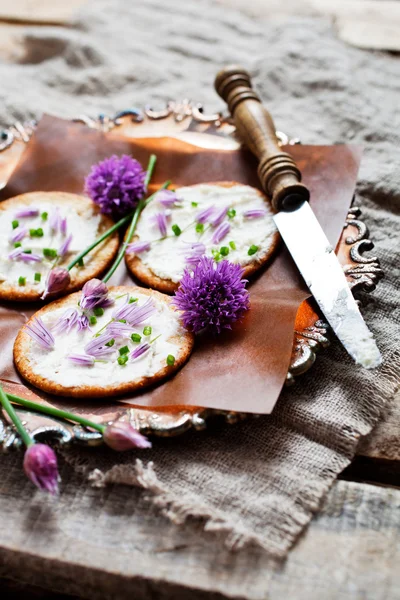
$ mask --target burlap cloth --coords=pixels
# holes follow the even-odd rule
[[[0,66],[2,106],[0,116],[4,123],[46,110],[64,116],[75,116],[81,112],[109,111],[185,95],[207,102],[210,109],[220,107],[210,85],[219,65],[236,60],[250,67],[279,127],[311,144],[350,141],[367,145],[358,190],[363,215],[370,228],[386,277],[374,293],[366,298],[363,311],[384,355],[383,368],[372,372],[356,369],[338,343],[321,354],[312,370],[283,394],[271,416],[247,421],[231,427],[217,425],[202,433],[194,432],[172,440],[157,440],[152,451],[140,454],[142,461],[135,462],[138,452],[122,456],[96,450],[66,451],[65,457],[97,486],[115,482],[147,488],[150,498],[176,523],[191,515],[202,519],[206,529],[220,532],[231,549],[252,541],[277,557],[283,557],[319,505],[332,482],[353,456],[360,437],[368,434],[399,384],[399,286],[398,249],[400,176],[394,171],[399,162],[399,124],[395,125],[396,89],[400,85],[398,57],[351,49],[336,40],[327,21],[295,19],[285,24],[262,23],[208,2],[187,3],[157,0],[133,4],[114,0],[98,0],[89,5],[79,25],[80,31],[42,28],[26,38],[28,53],[25,62],[17,67]]]

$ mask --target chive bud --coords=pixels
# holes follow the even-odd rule
[[[133,333],[132,335],[131,333],[131,340],[134,342],[140,342],[141,340],[141,335],[137,333]]]
[[[168,366],[173,366],[175,362],[175,357],[173,355],[169,354],[167,357],[166,361]]]
[[[150,336],[152,332],[152,327],[150,326],[145,326],[143,330],[143,334],[146,336]]]
[[[204,224],[202,223],[197,223],[195,228],[197,233],[203,233],[204,231]]]
[[[96,307],[93,309],[94,315],[98,316],[102,316],[104,313],[104,309],[101,307]]]
[[[227,211],[227,214],[229,218],[234,218],[236,215],[236,210],[232,208]]]
[[[37,272],[34,275],[34,281],[36,282],[40,282],[41,280],[41,273]]]
[[[91,325],[95,325],[97,322],[97,318],[94,316],[90,316],[89,321]]]
[[[128,356],[126,354],[122,356],[119,356],[117,360],[118,360],[118,364],[122,366],[125,365],[128,360]]]
[[[25,285],[26,283],[26,277],[20,276],[18,280],[18,284],[21,286]]]
[[[17,220],[13,220],[12,223],[12,228],[15,229],[19,226],[19,221]]]
[[[222,256],[227,256],[229,253],[229,248],[226,246],[224,246],[220,248],[220,251],[219,251]]]
[[[253,244],[254,245],[251,245],[248,251],[248,255],[251,256],[255,254],[258,251],[259,247]]]
[[[236,245],[234,241],[230,241],[229,244],[229,245],[232,250],[236,250]]]
[[[114,337],[113,339],[112,339],[108,342],[105,344],[105,346],[110,347],[112,347],[114,345],[115,341]]]
[[[122,356],[128,353],[129,352],[129,348],[128,346],[124,346],[120,348],[119,351],[120,356]]]
[[[182,235],[181,234],[182,232],[180,228],[177,224],[173,224],[172,226],[172,230],[175,235],[176,236]]]

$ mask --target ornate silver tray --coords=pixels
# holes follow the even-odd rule
[[[156,110],[148,106],[141,110],[132,109],[119,112],[111,117],[101,114],[95,119],[82,114],[73,120],[102,131],[108,132],[117,128],[118,132],[129,137],[169,136],[178,137],[201,147],[238,148],[238,142],[235,138],[235,130],[229,118],[219,113],[205,114],[202,105],[185,100],[181,101],[169,101],[164,109]],[[129,407],[121,403],[98,404],[94,402],[74,407],[57,398],[57,406],[83,414],[94,421],[107,422],[119,419],[129,420],[135,428],[144,433],[161,436],[173,436],[184,432],[191,428],[199,430],[205,428],[208,417],[218,414],[222,415],[228,423],[234,423],[246,415],[187,406],[152,409]],[[383,275],[378,258],[367,253],[374,248],[367,227],[360,218],[362,212],[354,206],[349,211],[337,252],[342,263],[349,284],[353,292],[363,291],[372,292]],[[286,385],[291,385],[296,377],[307,371],[314,364],[318,350],[329,345],[329,326],[324,323],[311,299],[304,302],[300,307],[296,324],[291,362],[286,381]],[[53,438],[64,444],[74,441],[94,445],[102,442],[100,434],[86,430],[82,427],[66,424],[46,415],[38,414],[20,409],[20,413],[33,437],[43,440]],[[0,132],[0,190],[4,185],[18,161],[36,126],[34,120],[23,123],[18,122]],[[0,443],[4,449],[20,445],[20,441],[15,431],[4,418],[0,420]],[[290,138],[282,132],[276,132],[282,145],[301,143],[297,138]],[[19,394],[19,384],[4,382],[8,391]],[[28,399],[40,400],[32,391]]]

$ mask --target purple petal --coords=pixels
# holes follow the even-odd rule
[[[57,207],[51,214],[49,220],[49,225],[50,229],[53,233],[57,232],[60,224],[60,219],[59,210]]]
[[[9,260],[13,260],[17,258],[23,253],[23,249],[20,247],[19,247],[9,254],[8,257]]]
[[[216,227],[221,224],[225,217],[227,213],[227,207],[224,208],[218,209],[217,209],[209,220],[212,226]]]
[[[141,241],[137,241],[128,245],[126,251],[127,254],[133,254],[133,253],[137,254],[150,250],[151,245],[150,242]]]
[[[89,324],[89,320],[87,316],[83,314],[78,317],[78,318],[77,324],[79,332],[80,331],[88,328]]]
[[[99,305],[107,299],[108,295],[108,287],[99,279],[95,278],[90,280],[83,286],[82,290],[82,294],[81,298],[80,305],[83,310],[90,310]]]
[[[162,237],[166,237],[167,233],[167,216],[163,213],[157,213],[153,218],[155,223],[159,230]]]
[[[117,451],[124,451],[136,448],[151,448],[151,442],[144,436],[134,429],[130,423],[122,421],[116,421],[107,426],[103,434],[103,440],[109,447]]]
[[[69,235],[65,240],[58,250],[57,253],[60,257],[62,257],[67,253],[72,240],[72,234],[69,234]]]
[[[36,254],[29,254],[22,252],[19,256],[18,258],[24,262],[42,262],[43,258],[40,256]]]
[[[110,338],[117,337],[129,337],[133,331],[133,327],[127,323],[123,323],[118,321],[110,323],[107,327],[106,331],[110,336]]]
[[[266,210],[262,209],[252,209],[244,212],[243,215],[246,218],[252,219],[255,218],[260,218],[266,216],[267,212]]]
[[[59,477],[57,463],[57,458],[53,450],[45,444],[35,443],[27,448],[24,457],[23,465],[24,471],[27,476],[36,487],[53,495],[57,494],[58,490],[58,483]]]
[[[144,354],[147,353],[150,348],[150,344],[146,343],[141,343],[131,354],[131,359],[135,360]]]
[[[93,366],[93,365],[95,361],[94,357],[86,355],[75,354],[71,354],[66,357],[68,360],[74,364],[78,365],[87,366]]]
[[[144,304],[140,306],[136,303],[129,304],[127,303],[122,306],[114,311],[113,316],[116,321],[121,319],[125,319],[130,325],[137,325],[141,323],[151,316],[156,312],[156,308],[152,299],[153,298],[149,298]]]
[[[62,217],[59,222],[60,226],[60,230],[62,234],[63,235],[65,236],[67,232],[67,219],[66,217]]]
[[[57,333],[61,333],[61,332],[65,331],[69,333],[74,325],[78,323],[79,314],[77,310],[73,308],[68,308],[64,313],[57,321],[55,325],[53,326],[52,330]]]
[[[24,226],[15,229],[11,237],[10,238],[10,242],[14,243],[20,241],[26,236],[28,232],[28,228]]]
[[[171,208],[172,207],[176,204],[181,202],[181,200],[177,197],[176,193],[170,190],[162,190],[157,193],[155,198],[154,200],[158,201],[161,205],[167,208]]]
[[[47,350],[53,349],[55,343],[55,339],[51,333],[40,318],[41,317],[36,317],[29,323],[25,325],[28,335],[32,338],[42,347]]]
[[[115,347],[106,346],[105,344],[109,342],[114,337],[106,333],[92,340],[86,345],[84,349],[87,354],[93,356],[97,357],[106,356],[115,352]]]
[[[219,244],[226,236],[229,233],[230,229],[230,225],[226,222],[220,224],[215,231],[212,237],[212,243],[215,244]]]
[[[196,217],[196,221],[203,224],[210,220],[211,215],[214,213],[214,206],[210,206],[210,207],[204,209],[199,212]]]
[[[23,209],[19,211],[15,214],[16,219],[21,218],[34,217],[38,216],[40,210],[31,208],[32,209]]]

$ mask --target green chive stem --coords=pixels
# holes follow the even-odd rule
[[[25,428],[22,423],[10,401],[9,398],[4,391],[2,386],[0,384],[0,401],[5,411],[8,415],[15,426],[23,441],[26,447],[28,447],[34,444],[34,441]]]
[[[89,427],[103,433],[106,426],[89,420],[76,414],[49,406],[44,405],[27,400],[13,394],[5,394],[0,386],[0,397],[4,407],[3,399],[1,397],[1,391],[6,398],[6,399],[12,410],[14,410],[10,402],[12,402],[32,410],[53,416],[62,419],[78,423],[84,426]],[[30,445],[33,441],[24,429],[26,435],[30,440]],[[22,438],[22,433],[18,428],[16,422],[14,422]],[[28,445],[26,441],[23,442]],[[22,422],[21,424],[23,429]]]

